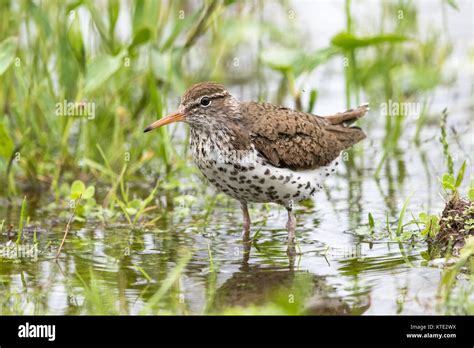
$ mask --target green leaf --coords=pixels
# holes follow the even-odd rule
[[[74,217],[74,221],[81,222],[85,222],[86,220],[86,219],[82,217],[83,213],[83,209],[85,209],[81,206],[79,206],[76,211],[76,213]]]
[[[36,4],[34,2],[30,2],[27,7],[28,11],[28,17],[34,19],[36,25],[39,33],[43,34],[46,36],[41,35],[40,37],[50,37],[52,34],[52,30],[51,26],[50,19],[45,10],[46,7],[41,5],[40,3]],[[66,14],[70,12],[69,10],[66,10]]]
[[[450,7],[451,6],[454,9],[458,11],[459,11],[459,9],[458,5],[457,5],[455,0],[446,0],[446,1]]]
[[[133,199],[132,201],[128,202],[127,207],[132,208],[138,209],[140,208],[142,204],[142,200],[138,199]]]
[[[310,98],[307,111],[308,113],[312,113],[313,110],[317,99],[318,94],[317,90],[313,89],[310,92]]]
[[[116,72],[119,70],[122,65],[123,54],[116,55],[118,56],[103,55],[96,58],[92,63],[88,65],[87,70],[85,81],[85,93],[89,93],[92,92],[98,88]]]
[[[424,223],[428,220],[428,216],[425,212],[421,212],[420,214],[419,212],[419,220]]]
[[[375,226],[373,217],[371,213],[368,214],[368,219],[369,225],[371,229],[374,229],[374,225]]]
[[[425,225],[425,228],[421,231],[421,235],[424,236],[428,234],[431,236],[433,236],[438,232],[439,228],[439,220],[438,216],[434,215],[429,215],[423,212],[419,214],[419,218],[421,222]]]
[[[143,24],[146,18],[145,4],[145,0],[138,0],[134,2],[133,16],[132,25],[133,32],[135,32],[139,26]]]
[[[82,70],[86,69],[85,68],[86,58],[85,48],[82,35],[79,18],[79,13],[76,13],[73,22],[72,22],[67,34],[67,38],[72,51]]]
[[[17,245],[20,244],[23,232],[23,225],[25,216],[26,200],[26,196],[24,196],[24,198],[22,202],[20,217],[18,232],[18,236],[16,242]]]
[[[385,43],[397,43],[404,42],[410,38],[396,34],[386,34],[369,37],[357,37],[350,33],[345,32],[341,32],[333,37],[331,40],[332,45],[346,49],[353,49],[361,47],[366,47],[380,44]]]
[[[458,188],[461,184],[463,180],[466,167],[466,160],[465,160],[462,165],[458,173],[456,180],[455,187]]]
[[[85,189],[85,185],[82,181],[78,180],[75,180],[71,186],[71,192],[70,197],[73,199],[77,199],[84,193]]]
[[[93,186],[89,186],[83,193],[82,198],[85,200],[87,200],[93,197],[95,192],[95,187]]]
[[[453,175],[448,173],[445,173],[442,178],[442,185],[444,189],[448,189],[453,190],[455,189],[455,180]]]
[[[0,77],[6,71],[13,62],[14,60],[18,41],[16,37],[8,37],[0,43]]]
[[[58,56],[58,62],[59,78],[60,86],[64,91],[64,93],[67,99],[74,99],[76,95],[77,91],[77,83],[79,76],[80,72],[80,68],[78,59],[76,59],[75,54],[69,40],[67,31],[63,31],[59,33]],[[64,27],[64,30],[68,29]]]
[[[128,49],[132,50],[141,45],[149,41],[151,37],[151,31],[150,29],[145,27],[146,28],[141,28],[135,35],[133,39],[132,43]]]
[[[425,251],[423,252],[420,253],[420,254],[424,260],[428,261],[432,260],[431,259],[429,252]]]
[[[410,198],[412,195],[411,193],[406,199],[402,207],[402,209],[399,215],[398,223],[396,233],[397,237],[398,235],[399,237],[402,232],[403,228],[403,219],[409,202]]]
[[[118,0],[112,0],[108,2],[108,10],[110,27],[110,31],[113,33],[114,30],[117,22],[120,11],[120,1]]]
[[[468,197],[471,202],[474,202],[474,188],[470,188],[468,192]]]
[[[4,124],[0,122],[0,156],[6,159],[9,159],[12,154],[14,148],[14,144],[10,136],[6,130]]]

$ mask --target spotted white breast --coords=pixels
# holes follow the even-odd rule
[[[274,202],[287,207],[298,201],[308,198],[321,190],[323,181],[334,172],[340,161],[338,156],[330,165],[310,170],[294,171],[287,168],[274,167],[252,146],[251,150],[242,150],[238,151],[225,147],[217,148],[213,133],[205,137],[201,136],[193,136],[193,130],[191,134],[190,148],[193,159],[203,174],[217,189],[242,202]],[[221,134],[218,142],[222,144]]]

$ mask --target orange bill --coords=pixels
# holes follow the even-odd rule
[[[144,132],[148,132],[156,128],[158,128],[164,125],[184,120],[184,114],[183,114],[179,112],[175,112],[154,122],[147,127],[144,131]]]

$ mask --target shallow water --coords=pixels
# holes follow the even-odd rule
[[[154,228],[131,228],[126,225],[110,226],[74,223],[58,263],[54,263],[55,252],[63,233],[65,222],[52,224],[40,209],[30,215],[31,221],[39,221],[42,229],[38,229],[39,251],[37,258],[3,259],[0,275],[2,290],[17,296],[11,299],[25,312],[60,314],[89,313],[83,306],[84,286],[78,278],[78,274],[87,282],[92,272],[98,283],[99,293],[110,298],[117,313],[141,313],[145,302],[157,291],[179,262],[181,255],[189,251],[192,256],[170,291],[163,297],[154,313],[213,313],[228,307],[275,303],[275,296],[291,298],[303,288],[306,292],[294,302],[307,313],[421,314],[436,313],[436,293],[442,269],[427,266],[420,253],[426,250],[424,243],[396,243],[389,240],[385,227],[386,213],[392,223],[396,220],[403,200],[412,192],[408,213],[416,214],[422,210],[440,212],[444,202],[438,197],[439,187],[437,179],[444,171],[443,158],[436,153],[441,150],[436,137],[423,144],[433,150],[426,154],[428,168],[424,168],[419,149],[408,147],[397,164],[405,167],[403,180],[395,173],[391,184],[384,173],[378,184],[373,178],[374,165],[368,165],[350,179],[343,171],[327,181],[325,191],[318,195],[312,208],[299,206],[297,210],[297,236],[301,253],[293,261],[286,256],[286,210],[272,205],[267,212],[261,205],[251,205],[252,233],[258,231],[258,239],[247,255],[240,238],[241,218],[238,203],[221,196],[205,222],[205,209],[213,191],[195,193],[196,202],[188,207],[169,207],[167,213]],[[369,211],[376,221],[376,239],[357,235],[357,227],[366,224]],[[1,209],[0,214],[8,221],[17,221],[18,211]],[[366,146],[366,158],[378,157],[373,147]],[[24,235],[26,245],[32,245],[32,229]],[[0,241],[5,246],[9,238],[4,232]],[[190,181],[201,183],[201,177],[194,176]],[[150,282],[136,266],[141,267],[150,278]],[[161,202],[166,201],[162,195],[156,199]],[[395,187],[394,191],[386,190],[390,185]]]
[[[407,216],[423,211],[439,213],[444,205],[438,179],[446,170],[439,137],[439,116],[423,130],[419,148],[411,142],[415,129],[416,119],[408,119],[398,158],[391,158],[381,171],[379,182],[373,176],[382,155],[381,144],[384,136],[383,119],[376,100],[363,126],[369,137],[360,145],[364,150],[363,156],[357,158],[355,167],[342,167],[337,175],[329,178],[323,191],[316,196],[313,207],[297,206],[297,240],[301,254],[290,260],[286,254],[286,211],[276,206],[251,205],[252,236],[258,231],[258,235],[249,252],[244,249],[240,236],[242,219],[239,206],[235,201],[219,195],[214,207],[210,207],[215,195],[199,174],[182,180],[193,185],[169,192],[159,188],[155,202],[164,216],[152,227],[130,227],[126,224],[105,225],[97,222],[73,223],[67,241],[58,261],[54,262],[55,253],[63,234],[66,221],[58,218],[59,212],[43,209],[49,198],[45,194],[28,213],[32,221],[40,225],[36,232],[39,246],[33,257],[3,256],[0,269],[0,293],[8,294],[0,303],[0,312],[22,314],[92,314],[109,313],[138,314],[142,313],[177,314],[219,313],[229,308],[243,306],[262,305],[264,309],[256,310],[255,314],[275,313],[340,314],[430,314],[444,312],[437,305],[437,292],[442,269],[428,266],[421,254],[427,250],[426,244],[418,242],[397,243],[389,238],[385,224],[387,214],[393,230],[404,200],[411,194]],[[450,132],[451,151],[456,154],[455,169],[473,153],[472,130],[472,71],[458,76],[454,86],[437,89],[430,111],[437,116],[446,105],[451,111],[448,122],[459,132],[457,142]],[[317,86],[324,80],[327,88],[319,96],[316,112],[322,114],[343,108],[343,88],[342,71],[335,61],[312,78]],[[7,220],[0,241],[4,253],[16,236],[14,230],[9,237],[7,225],[19,221],[18,201],[11,207],[4,200],[0,206],[0,220]],[[173,206],[168,198],[180,194],[191,194],[197,199],[189,206]],[[360,228],[368,224],[368,213],[372,214],[376,223],[374,236],[360,235]],[[463,56],[462,34],[454,39],[456,60]],[[24,244],[33,246],[33,231],[25,231]],[[462,24],[451,20],[449,26],[458,34]],[[136,188],[135,195],[145,198],[148,192]],[[473,174],[471,164],[466,171],[466,178]],[[147,214],[144,220],[153,220],[153,214]],[[298,6],[310,6],[305,1]],[[331,72],[334,79],[325,78]],[[175,273],[181,264],[182,272]]]

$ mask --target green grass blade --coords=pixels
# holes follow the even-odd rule
[[[16,242],[17,245],[21,243],[22,234],[23,230],[23,224],[25,212],[26,202],[26,196],[25,196],[22,203],[20,217],[18,231],[18,236]]]
[[[397,236],[400,236],[402,232],[403,228],[403,221],[406,210],[410,199],[412,195],[411,193],[406,199],[403,204],[402,209],[399,215],[398,223],[396,233]]]

